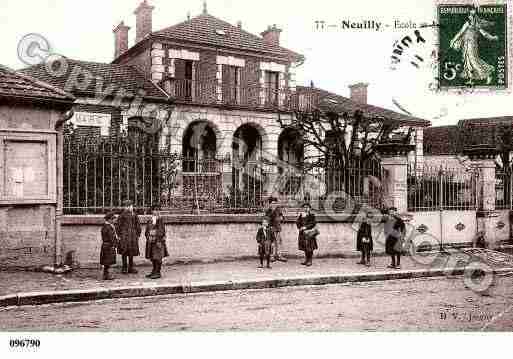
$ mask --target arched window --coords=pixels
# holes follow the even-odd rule
[[[206,167],[209,167],[208,163],[212,162],[216,159],[217,143],[217,136],[212,126],[207,121],[197,121],[188,126],[184,134],[182,141],[183,171],[186,172],[199,172],[204,171]]]
[[[304,158],[304,145],[301,134],[297,129],[291,128],[287,128],[282,131],[279,137],[278,142],[278,155],[280,160],[289,165],[295,167],[293,168],[298,169],[303,166]],[[279,169],[280,173],[284,172],[286,170],[285,165],[281,165]]]
[[[263,142],[262,137],[258,129],[254,126],[250,124],[244,124],[235,131],[233,143],[232,142],[233,159],[235,163],[239,163],[243,165],[249,162],[254,162],[259,161],[262,157],[262,144]]]

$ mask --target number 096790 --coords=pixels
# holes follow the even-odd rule
[[[24,348],[28,349],[33,348],[39,348],[41,344],[39,339],[10,339],[9,342],[9,346],[12,348]]]

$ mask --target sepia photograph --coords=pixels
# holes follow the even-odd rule
[[[224,334],[251,333],[247,346],[266,341],[266,333],[297,334],[296,343],[316,347],[314,334],[371,332],[376,336],[392,333],[507,333],[513,331],[513,115],[512,72],[513,4],[512,0],[320,1],[149,0],[75,1],[67,0],[2,0],[0,7],[0,35],[3,48],[0,58],[0,332],[6,354],[43,351],[48,332],[55,339],[70,334],[128,333],[144,344],[145,333],[172,335],[175,343],[188,334]],[[374,336],[360,337],[358,356],[372,356],[363,349]],[[270,349],[288,341],[275,336]],[[391,345],[386,335],[379,346]]]

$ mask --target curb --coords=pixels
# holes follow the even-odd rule
[[[31,292],[0,296],[0,307],[8,307],[32,305],[40,305],[56,303],[93,301],[107,299],[159,296],[163,295],[195,293],[255,289],[278,288],[296,286],[321,285],[406,279],[465,275],[465,268],[447,268],[445,269],[425,269],[391,272],[351,273],[339,275],[307,276],[275,279],[274,278],[244,281],[212,282],[193,282],[189,284],[168,284],[149,286],[133,287],[95,288],[83,290],[75,290],[44,292]],[[513,272],[513,268],[502,268],[484,272],[497,274]]]

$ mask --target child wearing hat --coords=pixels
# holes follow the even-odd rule
[[[116,247],[119,240],[115,227],[113,223],[115,216],[113,212],[109,212],[104,218],[105,222],[101,230],[102,245],[100,255],[100,264],[103,265],[103,280],[112,280],[115,278],[110,275],[109,270],[112,265],[116,264]]]
[[[269,225],[269,220],[266,216],[262,220],[262,224],[257,231],[256,240],[258,244],[258,251],[260,262],[259,268],[263,268],[264,260],[265,259],[267,268],[271,268],[270,264],[271,258],[272,245],[273,245],[275,239],[274,234]]]
[[[116,227],[119,238],[118,252],[122,257],[122,273],[126,274],[130,273],[137,274],[137,271],[134,267],[134,262],[133,258],[140,255],[139,244],[139,238],[142,231],[141,225],[137,214],[134,209],[133,203],[129,200],[124,202],[125,208],[119,216]]]
[[[149,222],[146,226],[145,234],[146,240],[146,258],[151,260],[153,268],[151,273],[145,276],[151,279],[157,279],[161,278],[162,259],[169,256],[169,255],[166,243],[166,233],[164,221],[160,216],[159,207],[153,205],[151,218]]]
[[[370,259],[371,253],[373,249],[373,243],[371,221],[371,212],[367,212],[363,218],[359,229],[357,233],[357,251],[361,251],[361,260],[357,263],[360,264],[370,266],[371,264]]]
[[[300,214],[296,221],[296,224],[299,232],[298,235],[298,249],[305,252],[305,261],[300,264],[304,265],[308,267],[312,266],[313,256],[314,251],[318,249],[317,238],[320,232],[318,231],[315,215],[312,211],[311,205],[308,202],[302,205],[304,213]]]
[[[406,229],[405,224],[401,217],[397,213],[397,207],[390,207],[384,218],[385,249],[386,254],[390,255],[391,259],[391,264],[387,267],[394,269],[401,269],[401,257],[405,233]]]

